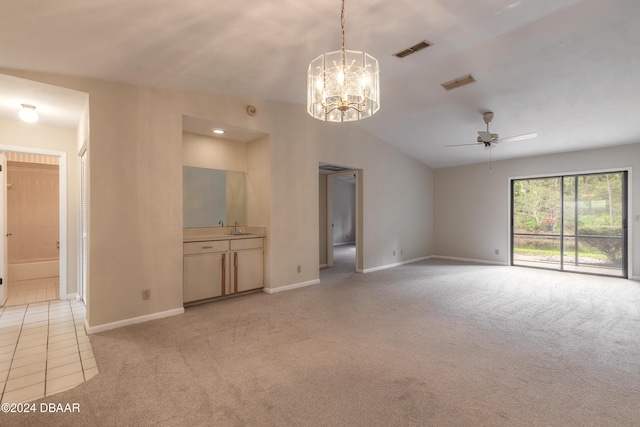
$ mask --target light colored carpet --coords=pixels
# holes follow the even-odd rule
[[[637,426],[640,422],[640,283],[632,281],[513,267],[476,265],[437,260],[429,260],[364,275],[353,273],[349,264],[321,271],[321,285],[270,295],[259,293],[189,308],[183,315],[91,335],[91,341],[101,374],[80,386],[42,401],[80,403],[81,414],[38,414],[0,415],[1,425],[182,426],[186,425],[245,426]]]

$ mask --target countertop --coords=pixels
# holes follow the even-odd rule
[[[227,240],[245,239],[254,238],[262,238],[266,237],[265,234],[252,234],[248,233],[246,234],[235,235],[227,234],[201,235],[193,236],[187,236],[183,237],[183,242],[186,243],[190,242]]]

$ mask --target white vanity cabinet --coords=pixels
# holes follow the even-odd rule
[[[235,293],[262,288],[264,285],[264,258],[263,254],[264,238],[252,238],[250,239],[239,239],[230,241],[231,256],[230,259],[233,263],[230,293]]]
[[[184,243],[183,248],[183,292],[184,302],[189,302],[222,296],[227,284],[228,258],[229,241],[203,241],[201,242],[192,242]]]
[[[238,238],[192,241],[183,243],[183,302],[188,303],[211,299],[263,288],[264,284],[264,238],[260,237]]]

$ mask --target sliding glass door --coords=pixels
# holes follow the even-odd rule
[[[618,172],[511,180],[512,195],[512,226],[511,265],[527,266],[621,277],[627,277],[627,232],[626,228],[627,194],[627,172]]]

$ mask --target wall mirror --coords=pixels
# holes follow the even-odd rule
[[[195,228],[229,226],[233,226],[237,220],[239,225],[245,226],[245,202],[246,198],[245,183],[245,173],[240,171],[228,171],[188,166],[183,166],[183,219],[185,228]]]

